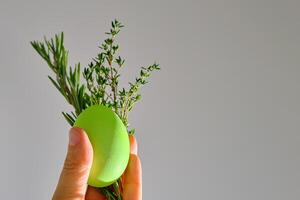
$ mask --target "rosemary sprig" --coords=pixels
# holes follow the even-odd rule
[[[138,76],[134,82],[130,82],[128,89],[123,88],[119,90],[120,69],[124,67],[125,60],[118,54],[119,45],[115,43],[117,36],[124,26],[117,20],[111,21],[111,27],[110,31],[105,33],[109,36],[99,47],[101,50],[95,58],[81,71],[80,63],[74,65],[74,69],[68,65],[68,52],[64,46],[64,36],[63,32],[48,40],[45,36],[43,42],[33,41],[30,43],[40,56],[45,60],[49,67],[53,72],[55,76],[47,76],[52,83],[74,109],[71,113],[62,112],[63,116],[72,127],[77,117],[83,110],[92,105],[101,104],[111,108],[121,119],[128,129],[129,124],[128,121],[129,113],[141,98],[140,90],[141,86],[147,84],[147,80],[153,72],[160,69],[159,65],[155,63],[146,67],[142,67]],[[121,181],[119,180],[110,186],[98,189],[105,195],[108,200],[121,200]],[[80,82],[81,73],[86,83]],[[128,131],[129,134],[134,134],[134,129]]]

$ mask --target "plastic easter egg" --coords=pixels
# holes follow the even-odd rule
[[[88,180],[88,184],[95,187],[104,187],[109,185],[116,181],[124,172],[128,163],[129,158],[130,148],[129,140],[126,127],[116,113],[115,113],[109,108],[102,105],[94,105],[84,110],[78,117],[75,122],[74,126],[84,129],[88,136],[93,148],[93,161],[91,169]]]

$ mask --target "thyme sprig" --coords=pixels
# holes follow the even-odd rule
[[[160,69],[159,65],[155,63],[146,67],[142,67],[138,76],[134,82],[129,82],[129,87],[120,89],[119,83],[120,71],[124,66],[125,60],[118,53],[119,46],[116,42],[117,36],[124,26],[116,19],[111,22],[110,31],[105,33],[108,37],[99,47],[100,51],[94,59],[81,71],[80,63],[75,64],[74,68],[68,65],[68,51],[64,46],[64,33],[56,34],[54,38],[48,40],[45,36],[43,41],[32,41],[31,44],[36,51],[45,61],[54,74],[48,77],[52,83],[63,96],[69,104],[73,106],[74,110],[68,113],[62,112],[63,116],[72,127],[77,117],[83,110],[92,105],[100,104],[111,108],[121,119],[128,129],[129,124],[128,121],[129,113],[141,98],[140,90],[141,86],[147,84],[147,81],[153,72]],[[105,195],[108,200],[122,200],[120,189],[120,179],[110,186],[98,189]],[[129,134],[134,134],[134,129],[128,131]],[[85,81],[81,83],[81,75]]]

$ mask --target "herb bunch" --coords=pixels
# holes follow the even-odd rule
[[[120,118],[126,127],[129,128],[128,115],[135,105],[141,98],[140,89],[142,85],[145,85],[152,72],[160,69],[159,65],[155,63],[146,67],[142,67],[138,76],[133,82],[129,82],[129,88],[120,88],[119,83],[120,71],[124,66],[125,60],[118,53],[119,46],[116,42],[116,39],[123,26],[116,18],[111,24],[110,31],[105,33],[108,37],[99,47],[100,52],[81,72],[81,66],[79,62],[73,67],[69,66],[68,61],[68,51],[64,46],[64,33],[62,32],[49,40],[45,36],[43,41],[32,41],[31,44],[38,54],[45,60],[49,67],[53,72],[55,76],[48,76],[51,82],[67,101],[75,110],[62,113],[67,122],[72,126],[80,113],[89,106],[100,104],[111,108]],[[121,181],[119,180],[110,186],[98,189],[105,195],[108,200],[121,200]],[[129,134],[134,134],[134,129],[128,131]],[[80,81],[83,76],[84,82]]]

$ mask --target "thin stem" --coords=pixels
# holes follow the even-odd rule
[[[114,74],[114,68],[112,64],[114,59],[114,56],[112,52],[113,50],[112,46],[113,46],[114,39],[114,35],[112,34],[111,38],[111,42],[109,46],[110,47],[109,52],[108,59],[108,63],[110,68],[110,72],[111,88],[113,96],[113,102],[116,114],[117,113],[118,113],[117,96],[117,90],[116,77],[117,74]]]

